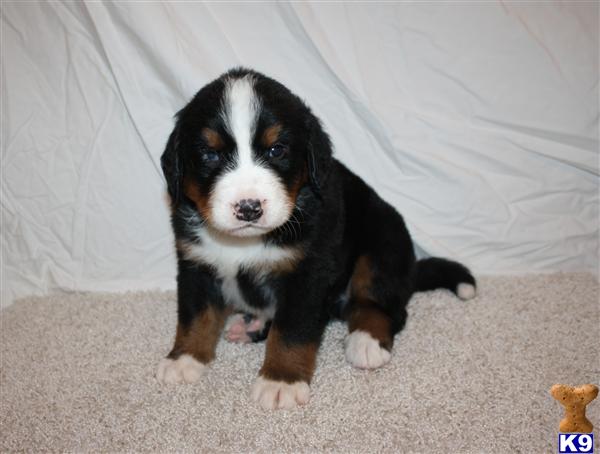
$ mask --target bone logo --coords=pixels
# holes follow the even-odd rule
[[[558,450],[559,454],[583,453],[590,454],[594,452],[594,442],[593,425],[587,418],[585,413],[586,407],[598,394],[598,387],[594,385],[589,384],[578,387],[572,387],[560,384],[556,384],[551,388],[550,393],[564,408],[565,414],[559,425]]]

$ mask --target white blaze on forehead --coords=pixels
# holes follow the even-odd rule
[[[256,132],[257,122],[262,103],[254,90],[254,79],[251,75],[240,78],[227,79],[221,116],[228,132],[236,143],[236,155],[235,160],[218,179],[211,193],[212,224],[219,230],[231,232],[235,229],[247,223],[236,218],[235,207],[240,200],[255,199],[260,201],[263,214],[253,223],[254,227],[233,234],[239,236],[248,236],[265,233],[285,223],[289,217],[293,208],[283,183],[275,171],[269,168],[258,160],[254,161],[252,142]]]
[[[240,167],[252,164],[252,138],[254,134],[259,110],[259,101],[254,90],[254,80],[250,75],[242,78],[231,79],[227,82],[225,94],[225,107],[224,118],[226,127],[236,142],[238,155],[238,160],[237,165]]]

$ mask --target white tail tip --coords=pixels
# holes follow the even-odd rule
[[[465,283],[461,283],[457,285],[456,293],[457,295],[460,299],[465,300],[469,300],[475,297],[476,295],[476,288],[471,284]]]

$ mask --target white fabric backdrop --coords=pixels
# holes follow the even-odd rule
[[[338,157],[363,177],[403,213],[417,242],[428,254],[457,257],[479,273],[515,273],[560,270],[598,270],[598,5],[594,2],[523,3],[273,4],[126,3],[108,4],[82,3],[2,3],[2,304],[7,305],[14,297],[56,289],[121,290],[174,286],[175,262],[159,159],[172,125],[172,117],[201,86],[234,65],[248,65],[281,81],[305,99],[322,118],[335,143]]]

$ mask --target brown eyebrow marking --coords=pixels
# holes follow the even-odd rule
[[[282,129],[282,125],[276,124],[265,129],[263,133],[261,142],[265,147],[269,147],[275,143],[278,139]]]
[[[203,128],[201,132],[203,137],[206,141],[208,146],[214,149],[220,149],[224,147],[224,143],[223,139],[220,134],[216,131],[212,129],[208,128]]]

